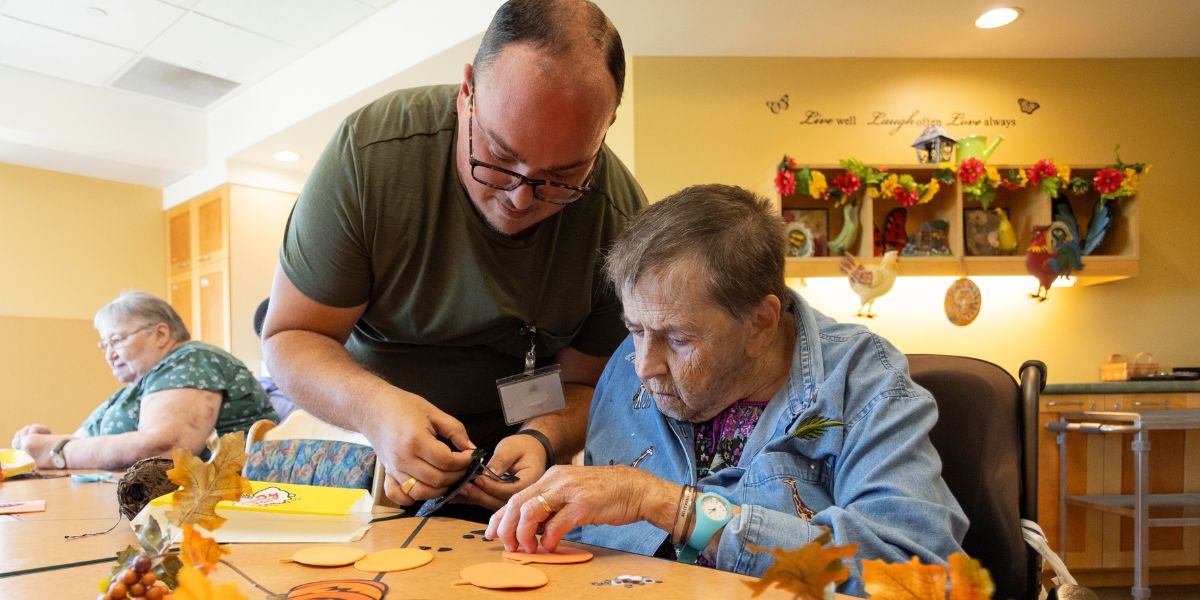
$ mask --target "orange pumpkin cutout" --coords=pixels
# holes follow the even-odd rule
[[[460,572],[461,580],[455,581],[451,585],[472,585],[486,589],[536,588],[548,584],[548,577],[544,572],[536,568],[518,564],[508,563],[479,563],[465,568]]]
[[[407,570],[423,566],[433,560],[433,553],[423,550],[408,548],[396,548],[374,552],[367,555],[354,563],[355,568],[369,572],[387,572]]]
[[[539,547],[536,553],[529,553],[517,551],[506,551],[502,553],[503,557],[521,564],[537,563],[548,564],[570,564],[587,562],[593,558],[593,554],[586,550],[565,546],[559,546],[554,553],[549,552],[543,547]]]
[[[295,551],[290,561],[311,566],[330,567],[344,566],[354,563],[365,556],[366,552],[362,549],[344,546],[314,546]]]
[[[286,600],[383,600],[388,590],[388,585],[371,580],[342,579],[315,582],[298,585],[290,590],[285,596]]]

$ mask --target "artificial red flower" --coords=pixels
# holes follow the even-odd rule
[[[910,190],[902,186],[896,186],[893,191],[893,198],[902,206],[914,206],[918,201],[920,196],[916,190]]]
[[[798,168],[798,165],[794,158],[790,157],[787,157],[787,167],[791,169],[795,169]]]
[[[783,196],[789,196],[795,194],[796,182],[794,174],[789,169],[780,169],[777,173],[775,180],[775,189]]]
[[[985,174],[986,169],[984,163],[976,158],[969,158],[961,162],[958,173],[960,180],[966,185],[973,185],[979,181]]]
[[[1109,168],[1105,168],[1098,171],[1094,179],[1094,185],[1096,190],[1102,194],[1107,194],[1112,193],[1118,190],[1125,179],[1125,174],[1115,169]]]
[[[858,190],[861,184],[860,178],[852,172],[846,172],[834,178],[833,183],[834,187],[842,191],[846,197],[853,196]]]
[[[1039,186],[1042,179],[1048,177],[1058,177],[1058,170],[1052,161],[1045,159],[1041,159],[1035,163],[1029,172],[1028,177],[1030,184],[1035,187]]]

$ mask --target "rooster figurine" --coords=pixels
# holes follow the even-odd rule
[[[1057,222],[1053,225],[1033,226],[1033,232],[1026,259],[1026,270],[1037,279],[1039,284],[1037,293],[1030,294],[1030,298],[1036,298],[1041,302],[1048,298],[1048,291],[1055,279],[1062,277],[1069,277],[1074,271],[1083,269],[1079,244],[1061,224]],[[1051,232],[1048,240],[1047,232]]]
[[[884,254],[878,265],[867,265],[858,263],[852,255],[844,255],[840,264],[842,272],[847,274],[851,288],[860,298],[860,308],[856,316],[870,318],[876,317],[872,312],[874,301],[890,291],[898,274],[898,253],[893,249]]]

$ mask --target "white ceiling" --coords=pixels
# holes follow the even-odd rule
[[[400,86],[456,81],[500,0],[0,0],[0,161],[162,187],[166,203],[197,193],[253,165],[281,168],[280,174],[305,170],[344,115],[374,97]],[[1009,28],[978,31],[972,22],[983,10],[1004,2],[977,0],[596,0],[617,25],[629,55],[1029,58],[1200,57],[1200,3],[1195,0],[1049,0],[1016,2],[1026,14]],[[112,85],[144,57],[234,82],[236,88],[203,109],[118,89]],[[306,157],[299,163],[284,167],[268,158],[271,152],[287,147]]]

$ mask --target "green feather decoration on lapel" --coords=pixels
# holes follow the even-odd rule
[[[796,429],[792,432],[792,436],[807,441],[817,440],[831,427],[846,425],[842,422],[820,416],[813,416],[807,418],[800,423]]]

